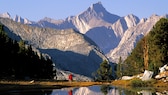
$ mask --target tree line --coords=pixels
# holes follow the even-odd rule
[[[121,78],[121,77],[126,75],[130,76],[138,74],[144,73],[145,70],[149,70],[154,72],[154,76],[155,75],[159,73],[159,67],[164,66],[162,65],[168,64],[168,19],[166,18],[161,18],[153,27],[151,31],[139,41],[137,43],[135,47],[129,56],[123,62],[122,57],[122,55],[119,59],[119,60],[118,64],[114,65],[114,70],[112,70],[112,68],[110,64],[105,60],[101,63],[99,68],[94,72],[92,74],[96,82],[97,81],[109,81],[116,78]],[[113,72],[111,71],[115,71]]]
[[[42,54],[38,55],[37,52],[33,51],[32,46],[30,45],[27,46],[24,42],[25,41],[21,40],[18,42],[15,40],[10,39],[4,30],[4,25],[0,24],[0,66],[0,78],[3,79],[23,79],[27,78],[36,79],[52,79],[56,76],[56,72],[54,68],[55,67],[53,64],[52,60],[46,57],[42,56]]]
[[[121,62],[122,55],[121,57],[117,67],[117,72],[118,76],[125,75],[132,75],[139,74],[144,72],[144,70],[149,70],[154,72],[154,74],[157,74],[159,71],[159,67],[164,66],[162,65],[168,64],[168,19],[166,18],[161,18],[153,27],[151,31],[138,42],[136,46],[131,53],[127,58],[125,61]]]

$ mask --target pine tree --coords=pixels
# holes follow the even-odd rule
[[[154,74],[157,74],[159,70],[159,66],[160,67],[168,63],[168,19],[164,18],[161,18],[154,26],[152,30],[149,33],[149,34],[142,38],[136,45],[136,46],[131,53],[124,62],[123,65],[124,71],[124,75],[131,75],[138,74],[144,72],[145,69],[149,70],[154,71]]]
[[[117,70],[116,71],[117,78],[121,78],[122,76],[122,58],[120,56],[119,61],[117,65],[117,69],[116,67]]]
[[[150,32],[148,36],[149,52],[149,67],[150,65],[149,69],[154,71],[157,72],[159,67],[165,65],[163,64],[167,64],[168,60],[168,19],[164,18],[161,18],[155,25],[151,31]]]
[[[96,70],[97,80],[100,81],[109,81],[115,78],[112,77],[112,68],[110,64],[107,64],[109,63],[105,60],[100,64],[100,68],[98,68],[97,72]]]

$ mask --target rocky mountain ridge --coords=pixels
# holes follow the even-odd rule
[[[112,50],[107,54],[106,54],[111,61],[113,62],[117,62],[119,60],[119,56],[120,58],[121,56],[124,61],[127,57],[129,55],[136,45],[137,42],[143,37],[147,34],[148,34],[151,29],[152,29],[155,24],[159,19],[165,17],[166,19],[166,15],[164,16],[159,16],[154,14],[154,16],[153,14],[150,18],[146,19],[141,19],[139,23],[137,25],[126,30],[120,42],[116,48]]]
[[[75,16],[70,16],[68,17],[64,20],[57,20],[46,17],[37,22],[32,22],[30,23],[20,22],[26,24],[33,26],[44,27],[44,28],[48,27],[58,29],[67,29],[72,28],[76,30],[90,38],[94,41],[112,62],[116,63],[118,62],[118,58],[121,56],[123,60],[130,54],[132,50],[135,46],[137,41],[146,34],[148,33],[153,26],[160,18],[165,17],[167,18],[167,15],[160,16],[156,15],[152,15],[148,18],[144,18],[140,19],[136,16],[132,14],[130,14],[126,16],[121,17],[117,15],[109,13],[103,6],[100,1],[97,3],[93,4],[85,11]],[[9,16],[11,15],[6,15],[7,18],[11,17]]]
[[[10,37],[16,40],[20,40],[21,39],[25,41],[26,43],[31,45],[37,49],[42,53],[49,55],[54,63],[55,63],[56,67],[62,70],[65,70],[63,71],[58,71],[64,74],[66,70],[73,73],[78,77],[75,79],[79,79],[79,75],[90,77],[92,76],[91,74],[98,69],[99,65],[103,60],[107,60],[106,56],[101,52],[99,48],[91,39],[84,35],[72,29],[61,30],[57,29],[47,28],[41,28],[27,25],[16,22],[8,18],[0,18],[0,23],[4,25],[5,25],[5,30]],[[83,77],[84,81],[85,79],[89,79]],[[67,75],[63,78],[67,77]]]

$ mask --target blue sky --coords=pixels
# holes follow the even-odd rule
[[[77,15],[86,10],[91,5],[100,1],[107,11],[108,11],[113,14],[115,14],[121,16],[125,16],[129,14],[133,14],[139,17],[140,18],[147,18],[151,16],[152,14],[156,14],[161,15],[168,14],[168,0],[0,0],[0,14],[3,13],[8,12],[13,17],[16,15],[18,15],[24,18],[28,18],[28,19],[33,21],[37,21],[45,17],[49,17],[55,19],[64,19],[69,16],[72,16]]]

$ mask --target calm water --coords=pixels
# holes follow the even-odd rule
[[[34,89],[30,90],[14,90],[4,91],[0,91],[0,95],[168,95],[168,91],[157,92],[153,90],[146,89],[140,90],[131,90],[133,89],[129,90],[121,89],[111,86],[103,85],[104,86],[99,86],[95,85],[97,86],[82,87],[76,88],[71,88],[55,89],[40,89],[32,90]]]

